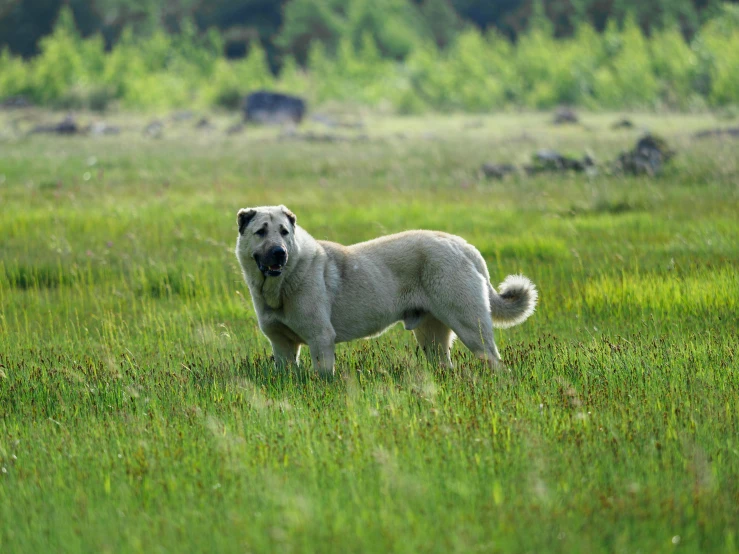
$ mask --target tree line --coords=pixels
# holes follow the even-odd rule
[[[11,53],[25,57],[39,54],[41,39],[51,33],[62,7],[70,8],[82,37],[100,35],[109,50],[124,36],[126,29],[133,28],[138,35],[149,36],[158,28],[173,34],[181,31],[183,25],[192,23],[201,34],[212,28],[218,29],[224,37],[228,57],[240,57],[246,54],[249,44],[258,39],[266,51],[273,71],[279,67],[284,56],[291,56],[301,62],[306,61],[311,41],[320,40],[332,50],[345,34],[357,35],[365,31],[374,33],[382,54],[398,58],[409,54],[409,44],[418,39],[432,40],[442,48],[452,43],[458,34],[471,26],[482,32],[494,30],[513,41],[528,28],[540,11],[550,21],[555,37],[571,37],[580,23],[587,22],[601,33],[613,19],[621,23],[628,16],[632,16],[646,34],[654,29],[677,24],[685,37],[689,40],[705,21],[716,15],[722,0],[334,0],[32,0],[0,0],[0,49],[8,48]]]
[[[419,113],[427,110],[480,112],[515,107],[546,109],[562,103],[596,109],[700,109],[739,104],[739,6],[733,3],[700,6],[691,0],[643,2],[643,6],[670,6],[671,12],[661,11],[662,22],[645,29],[637,9],[627,11],[631,0],[600,1],[580,0],[557,3],[578,7],[569,31],[552,17],[550,4],[533,0],[525,24],[512,35],[499,25],[481,26],[482,15],[471,8],[506,5],[506,0],[482,4],[467,0],[409,2],[402,0],[292,0],[283,4],[272,42],[263,40],[259,32],[246,36],[243,55],[233,56],[231,35],[216,25],[206,26],[195,17],[206,4],[193,0],[170,1],[166,6],[190,6],[191,14],[178,19],[172,14],[173,30],[166,26],[168,11],[151,21],[125,12],[126,23],[112,42],[101,32],[85,32],[85,18],[79,20],[73,0],[59,10],[50,32],[39,40],[32,55],[23,56],[5,47],[0,52],[0,99],[20,95],[40,104],[63,108],[104,109],[114,103],[126,108],[150,110],[190,106],[235,108],[246,93],[263,87],[301,94],[314,104],[328,102],[350,103],[398,113]],[[588,10],[607,3],[614,14],[599,27]],[[274,7],[270,1],[232,2],[234,11],[241,5],[263,6],[266,22]],[[129,6],[121,0],[96,0],[96,5],[119,6]],[[212,18],[226,3],[209,2]],[[134,6],[160,6],[152,0],[138,0]],[[475,24],[471,24],[458,13],[473,13]],[[694,29],[686,24],[697,17]]]

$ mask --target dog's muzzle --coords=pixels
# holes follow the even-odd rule
[[[277,277],[283,272],[287,262],[287,251],[282,247],[277,246],[271,249],[265,256],[261,256],[258,254],[254,254],[254,258],[260,270],[265,277]]]

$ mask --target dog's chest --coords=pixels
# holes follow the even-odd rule
[[[300,332],[301,328],[304,332],[304,326],[299,325],[300,322],[294,318],[294,314],[291,314],[286,308],[284,303],[278,308],[274,309],[266,305],[262,301],[261,306],[258,310],[258,317],[260,328],[269,336],[271,331],[278,329],[280,333],[301,344],[306,344],[304,337]]]
[[[273,310],[279,310],[282,306],[282,279],[274,279],[266,278],[263,283],[260,291],[263,299],[266,305]]]

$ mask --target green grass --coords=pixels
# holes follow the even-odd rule
[[[233,138],[174,125],[157,141],[130,130],[115,138],[6,137],[0,151],[0,552],[663,552],[738,552],[739,546],[739,413],[738,332],[739,198],[736,143],[719,140],[691,142],[690,132],[714,124],[704,116],[632,116],[639,123],[663,133],[680,154],[658,179],[551,175],[486,182],[477,173],[482,161],[523,162],[540,146],[580,153],[587,146],[603,161],[632,145],[639,131],[609,131],[614,116],[585,116],[587,128],[554,128],[536,113],[482,118],[474,129],[462,118],[369,120],[370,141],[327,144],[277,140],[277,130],[259,128]],[[463,235],[483,252],[495,282],[520,271],[540,287],[541,306],[525,325],[495,333],[498,345],[512,371],[491,374],[456,344],[454,371],[429,368],[419,356],[410,334],[398,326],[380,338],[339,345],[336,380],[323,382],[310,371],[280,373],[272,369],[268,342],[261,334],[233,253],[238,207],[285,202],[314,237],[350,243],[409,228],[432,228]],[[140,120],[120,116],[133,130]]]

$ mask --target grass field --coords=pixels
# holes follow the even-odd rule
[[[98,138],[3,135],[0,157],[0,552],[643,552],[739,552],[739,160],[736,141],[690,139],[692,131],[715,125],[707,116],[632,116],[637,123],[662,133],[680,154],[658,179],[554,174],[486,182],[477,173],[483,161],[522,162],[540,146],[581,153],[586,146],[602,161],[631,146],[641,131],[611,131],[614,115],[585,116],[586,127],[552,128],[543,114],[368,120],[367,140],[330,144],[278,139],[276,129],[248,130],[242,135],[195,131],[190,123],[173,124],[158,141],[134,130],[143,120],[121,115],[122,135]],[[275,372],[233,253],[238,207],[286,203],[315,237],[350,243],[409,228],[431,228],[460,234],[481,249],[496,285],[509,273],[524,273],[540,287],[540,307],[524,325],[495,333],[510,372],[490,373],[457,343],[454,371],[429,368],[400,324],[379,338],[338,346],[336,379],[321,381],[311,372]]]

